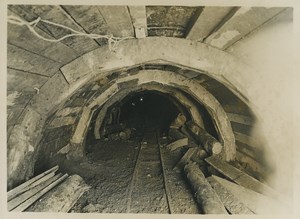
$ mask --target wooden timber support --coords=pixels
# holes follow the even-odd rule
[[[188,138],[184,138],[180,139],[171,143],[165,147],[169,150],[172,151],[173,151],[177,149],[188,145]]]
[[[218,196],[206,179],[204,175],[197,165],[197,164],[193,163],[189,162],[191,163],[186,164],[184,168],[184,170],[191,185],[195,193],[195,197],[197,202],[202,209],[205,214],[228,214],[223,204]]]
[[[55,188],[50,191],[43,197],[43,201],[35,203],[32,208],[35,212],[68,212],[82,195],[82,194],[90,188],[79,175],[73,175],[71,176],[70,176],[62,183]]]
[[[55,181],[51,182],[52,183],[48,185],[37,193],[15,208],[11,211],[18,212],[20,212],[25,210],[38,200],[45,194],[59,184],[63,181],[68,177],[68,174],[66,174],[60,177],[60,174],[59,174],[54,177]]]
[[[64,174],[60,173],[56,174],[55,173],[60,167],[56,166],[38,175],[27,181],[15,188],[7,192],[8,207],[8,211],[21,212],[30,209],[30,211],[42,211],[41,209],[34,206],[45,206],[46,211],[58,211],[67,212],[75,203],[78,199],[83,193],[88,188],[81,177],[76,175],[70,176],[68,179],[68,174]],[[54,192],[56,200],[50,203],[46,198],[49,193],[53,194]],[[71,184],[68,182],[72,179]]]
[[[232,214],[253,214],[253,212],[242,202],[229,191],[229,190],[216,180],[217,176],[214,176],[214,175],[207,178],[208,181],[217,194],[228,211]]]
[[[189,148],[187,151],[179,161],[173,168],[174,171],[177,168],[183,168],[187,163],[191,161],[191,157],[198,151],[198,148]]]
[[[169,131],[169,137],[173,140],[178,140],[186,137],[187,136],[178,130],[180,129],[174,128],[170,128]]]
[[[228,163],[221,160],[214,156],[212,156],[205,159],[205,161],[213,167],[219,172],[223,174],[225,176],[241,186],[254,191],[265,195],[270,197],[277,198],[280,196],[274,189],[263,183],[254,178],[242,171],[234,167]]]
[[[56,166],[36,176],[20,185],[9,191],[8,190],[7,197],[8,201],[12,200],[12,199],[28,190],[36,184],[38,184],[48,179],[48,177],[50,177],[54,176],[54,174],[58,169],[60,167]]]
[[[216,154],[216,155],[221,153],[223,147],[220,142],[219,142],[212,136],[203,129],[193,122],[191,121],[190,121],[186,123],[187,125],[188,130],[192,133],[193,137],[202,144],[205,150],[210,154]]]

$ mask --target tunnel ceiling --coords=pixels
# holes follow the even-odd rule
[[[106,35],[111,34],[120,37],[144,37],[143,34],[149,37],[160,36],[185,38],[191,40],[204,43],[219,49],[224,50],[255,30],[264,23],[286,9],[284,8],[256,8],[222,7],[193,7],[171,6],[148,6],[144,7],[122,6],[75,6],[41,5],[8,5],[8,15],[13,15],[30,22],[39,17],[43,19],[70,27],[80,32]],[[82,37],[72,37],[56,43],[47,42],[36,37],[24,26],[19,26],[8,23],[8,123],[9,127],[13,126],[29,102],[36,95],[36,90],[41,88],[49,79],[59,73],[61,67],[84,54],[107,44],[107,39],[94,40]],[[67,34],[67,31],[49,24],[39,23],[36,28],[38,33],[45,37],[52,39],[57,39]],[[225,36],[229,30],[234,30],[239,33],[229,40]]]
[[[87,123],[92,115],[85,110],[90,106],[93,111],[97,110],[100,104],[91,104],[119,80],[139,74],[143,71],[151,71],[170,72],[184,78],[182,84],[189,82],[199,85],[211,98],[198,99],[197,103],[205,105],[209,100],[221,106],[219,111],[211,113],[236,114],[254,118],[248,106],[246,93],[242,90],[243,86],[236,81],[236,76],[247,68],[227,52],[230,47],[250,34],[267,22],[286,10],[286,8],[203,7],[161,6],[97,6],[43,5],[8,5],[8,18],[21,19],[14,23],[8,22],[7,49],[7,113],[8,159],[13,161],[7,165],[12,171],[11,178],[17,181],[22,180],[27,173],[32,175],[33,167],[26,168],[27,163],[21,164],[24,160],[36,159],[35,151],[41,139],[41,135],[44,130],[44,121],[52,131],[61,125],[61,120],[52,121],[58,116],[70,116],[63,121],[67,124],[78,124],[83,117]],[[89,37],[71,37],[55,42],[44,41],[41,37],[52,40],[59,39],[71,33],[66,27],[84,34],[96,34],[108,38],[113,37],[121,42],[112,44],[108,39],[101,38],[93,39]],[[187,93],[197,100],[197,97],[188,92],[188,83],[184,86],[168,84],[174,88]],[[123,90],[136,85],[134,81],[116,85],[118,89]],[[75,127],[68,127],[69,138],[76,136],[77,132],[85,132]],[[229,142],[234,145],[234,139],[232,129],[229,135],[221,138],[231,138]],[[40,37],[30,32],[26,25],[33,25],[36,32]],[[224,125],[232,128],[226,115]],[[59,133],[55,131],[48,135],[48,139]],[[28,171],[20,174],[23,167]],[[113,98],[113,92],[107,98]],[[23,138],[18,138],[21,131]],[[227,64],[233,62],[233,67]],[[219,121],[216,126],[223,123]],[[20,154],[15,153],[20,149]],[[30,24],[25,22],[36,22]],[[74,114],[74,118],[69,117]],[[38,22],[39,18],[43,20]],[[52,25],[57,24],[64,26]]]

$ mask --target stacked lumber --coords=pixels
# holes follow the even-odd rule
[[[221,177],[212,175],[206,177],[201,168],[201,164],[193,162],[190,158],[195,153],[197,148],[190,148],[176,166],[184,166],[184,173],[192,188],[196,200],[199,206],[205,214],[262,214],[279,213],[288,207],[286,204],[279,200],[277,194],[273,189],[227,163],[214,156],[209,157],[204,160],[224,176]]]
[[[228,163],[221,160],[214,156],[212,156],[207,158],[206,157],[205,161],[226,177],[238,184],[246,188],[273,198],[278,198],[279,194],[273,189],[267,185],[261,182],[242,171],[234,167]]]
[[[60,173],[56,174],[56,172],[60,167],[56,166],[38,175],[9,191],[8,191],[7,195],[8,207],[8,211],[21,212],[26,210],[38,201],[48,193],[54,191],[56,187],[61,186],[67,182],[72,176],[68,178],[68,174],[62,174]],[[78,193],[77,195],[73,195],[69,198],[77,201],[78,197]],[[63,200],[65,196],[58,197]],[[43,199],[43,203],[44,202],[48,203],[47,200]],[[76,193],[73,190],[72,193]],[[65,195],[62,192],[61,195]]]

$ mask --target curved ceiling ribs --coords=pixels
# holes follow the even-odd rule
[[[80,121],[86,125],[75,131],[72,142],[80,142],[94,109],[92,105],[86,105],[88,101],[103,93],[99,103],[110,98],[120,90],[116,84],[106,84],[113,81],[112,76],[118,81],[134,78],[134,74],[151,68],[186,77],[179,83],[171,84],[164,82],[171,88],[180,87],[183,96],[190,92],[191,96],[206,105],[210,100],[213,107],[207,105],[211,115],[224,115],[224,119],[215,118],[217,129],[224,136],[220,139],[231,144],[231,148],[235,147],[233,133],[223,134],[224,130],[231,129],[226,113],[249,115],[247,93],[242,85],[246,79],[245,75],[251,75],[253,70],[225,51],[236,42],[255,30],[267,21],[285,9],[282,8],[198,7],[166,6],[65,6],[55,5],[8,5],[8,14],[17,16],[28,22],[35,20],[39,18],[63,25],[83,33],[104,35],[111,34],[118,37],[132,37],[132,39],[120,42],[114,51],[110,51],[107,40],[78,37],[70,38],[57,43],[46,42],[36,37],[25,26],[8,25],[8,82],[9,98],[13,104],[9,108],[9,119],[8,136],[9,178],[24,180],[25,174],[20,169],[28,169],[28,175],[32,175],[33,170],[32,166],[26,167],[27,160],[35,160],[40,147],[41,131],[45,129],[45,120],[64,105],[72,95],[81,92],[81,88],[91,81],[102,80],[100,89],[93,94],[82,97],[82,102],[78,105],[83,108]],[[42,35],[51,39],[57,39],[67,34],[67,30],[45,24],[38,23],[35,28]],[[191,106],[190,111],[193,118],[201,123],[196,111]],[[162,89],[170,95],[175,96],[183,102],[183,98],[173,93]],[[159,77],[138,83],[145,84],[151,81],[159,81]],[[192,83],[198,86],[193,91],[189,88]],[[199,98],[197,94],[206,93],[208,97],[204,95]],[[22,100],[17,96],[25,97],[26,101]],[[185,107],[189,106],[189,102],[184,102]],[[235,156],[228,156],[229,161]],[[28,79],[24,85],[24,78]]]
[[[81,91],[82,87],[92,81],[98,81],[101,85],[94,95],[90,96],[83,95],[78,106],[84,107],[78,123],[85,124],[76,129],[71,142],[78,144],[81,142],[92,115],[92,108],[108,99],[118,91],[118,85],[110,82],[115,77],[120,82],[132,79],[137,78],[136,74],[144,69],[156,68],[158,73],[140,79],[138,83],[145,84],[154,81],[161,82],[162,70],[171,72],[173,82],[169,79],[163,83],[175,87],[181,87],[182,91],[191,93],[193,97],[207,106],[211,115],[223,115],[214,119],[222,137],[220,139],[225,143],[227,151],[226,159],[230,160],[234,159],[235,149],[234,138],[229,121],[224,110],[220,104],[224,98],[221,94],[217,95],[216,83],[221,84],[231,93],[227,99],[234,97],[243,102],[247,102],[241,93],[245,94],[235,77],[243,72],[252,72],[249,68],[234,57],[225,52],[210,47],[204,44],[176,38],[161,38],[153,37],[135,40],[127,40],[120,43],[114,52],[109,50],[108,46],[104,46],[83,55],[68,64],[61,67],[59,71],[51,77],[43,87],[39,90],[39,95],[34,96],[28,105],[29,115],[38,113],[44,119],[66,103],[71,96]],[[30,129],[28,129],[27,121],[20,120],[20,125],[12,130],[12,136],[19,136],[25,133],[32,132],[32,134],[28,134],[28,140],[16,138],[9,138],[8,144],[12,149],[8,151],[9,157],[16,155],[13,148],[23,151],[22,156],[17,159],[14,157],[10,158],[17,161],[8,164],[11,170],[10,174],[12,178],[18,178],[20,175],[18,163],[25,159],[32,159],[33,153],[29,149],[31,145],[35,150],[39,150],[39,138],[35,138],[42,125],[43,121],[38,119],[40,117],[33,117],[36,119],[31,120]],[[92,105],[87,103],[88,99],[92,100],[95,96],[101,93],[101,95]],[[228,81],[235,84],[234,88]],[[144,75],[146,75],[147,70],[144,70]],[[20,150],[20,145],[25,145]],[[211,82],[215,83],[211,88]],[[53,90],[54,86],[59,89]],[[192,90],[189,88],[194,84]],[[199,86],[203,85],[205,89]],[[27,116],[21,118],[27,118]]]
[[[199,102],[204,105],[214,121],[219,137],[224,146],[224,158],[228,161],[235,159],[235,140],[231,126],[226,114],[219,102],[199,84],[191,79],[188,79],[183,76],[168,71],[152,70],[140,70],[137,74],[129,75],[125,77],[121,77],[118,79],[109,87],[84,108],[84,110],[71,141],[81,148],[88,126],[88,124],[93,113],[97,108],[102,106],[107,101],[115,95],[123,88],[118,86],[122,83],[130,82],[134,81],[136,84],[133,86],[139,86],[155,82],[164,85],[175,87],[188,93],[192,96]],[[83,149],[76,148],[75,151],[83,151]]]
[[[96,119],[94,131],[94,134],[96,139],[100,139],[100,133],[99,131],[101,127],[106,114],[109,108],[115,104],[115,103],[120,101],[129,95],[136,92],[148,90],[151,91],[157,91],[160,93],[173,97],[176,101],[178,103],[182,105],[186,108],[191,116],[192,120],[198,124],[202,127],[204,126],[201,116],[197,110],[195,104],[187,98],[186,98],[184,94],[183,94],[178,90],[169,86],[163,86],[162,88],[161,84],[157,83],[149,83],[145,84],[128,88],[125,88],[121,90],[113,96],[106,102],[103,105]]]

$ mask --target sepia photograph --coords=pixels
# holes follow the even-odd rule
[[[3,137],[5,146],[3,154],[4,171],[1,175],[5,218],[22,217],[32,212],[63,213],[80,218],[92,213],[99,217],[103,215],[184,215],[273,215],[283,219],[285,214],[295,215],[295,182],[297,178],[295,158],[298,150],[295,146],[297,132],[295,86],[299,77],[295,77],[295,49],[297,40],[295,19],[297,7],[286,4],[221,4],[209,5],[194,1],[167,3],[136,2],[112,4],[100,1],[89,4],[83,1],[51,2],[22,2],[5,3],[3,16],[6,30],[3,35],[6,59],[3,65],[4,89],[3,118]],[[49,218],[63,215],[50,214]]]

